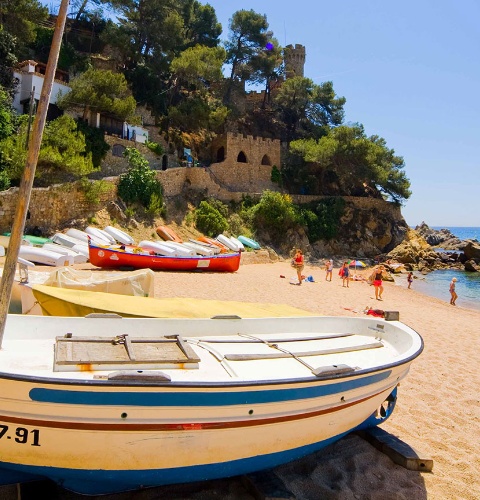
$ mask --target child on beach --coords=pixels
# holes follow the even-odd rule
[[[408,288],[409,290],[411,287],[411,285],[413,281],[413,273],[411,272],[409,272],[407,276]]]
[[[342,269],[342,286],[345,287],[345,281],[346,283],[346,287],[349,287],[349,266],[347,261],[346,260],[343,264]]]
[[[332,259],[328,259],[325,264],[326,276],[325,280],[328,281],[332,281],[333,265],[333,261]]]

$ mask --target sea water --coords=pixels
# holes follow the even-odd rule
[[[467,272],[454,269],[448,269],[444,270],[437,270],[425,275],[418,273],[414,273],[416,277],[412,284],[412,288],[424,294],[450,302],[450,297],[449,286],[450,282],[453,277],[457,277],[456,290],[458,297],[456,304],[459,306],[480,310],[480,273],[476,272]],[[473,239],[480,241],[480,227],[438,227],[430,227],[437,230],[448,229],[453,234],[462,240]],[[403,276],[396,278],[396,283],[400,285],[407,284]]]

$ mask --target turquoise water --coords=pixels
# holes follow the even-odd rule
[[[458,297],[456,302],[458,306],[465,307],[472,309],[480,310],[480,273],[469,273],[457,270],[439,270],[431,272],[427,275],[416,273],[417,279],[414,280],[412,287],[418,291],[427,295],[441,299],[449,302],[450,298],[449,287],[449,283],[453,277],[457,277],[456,290]],[[431,229],[449,229],[454,235],[463,240],[468,239],[476,239],[480,242],[480,227],[454,227],[438,226]],[[406,284],[406,278],[401,277],[395,281],[399,284]]]

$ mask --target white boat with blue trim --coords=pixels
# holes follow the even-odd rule
[[[387,419],[395,406],[397,386],[408,373],[411,363],[423,350],[422,337],[401,322],[375,318],[331,317],[243,318],[228,315],[207,319],[116,318],[109,315],[83,318],[9,315],[0,356],[0,484],[47,478],[74,492],[97,495],[162,485],[227,477],[268,469],[315,452],[355,429],[375,426]]]

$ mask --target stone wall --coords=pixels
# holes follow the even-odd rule
[[[104,180],[112,185],[112,189],[101,195],[99,204],[95,206],[85,198],[84,192],[77,183],[60,184],[44,188],[33,188],[31,195],[25,228],[27,234],[35,228],[39,228],[43,234],[48,234],[65,224],[70,220],[92,216],[97,209],[116,198],[116,190],[117,178]],[[0,192],[0,233],[10,231],[12,226],[20,188],[11,188],[6,191]]]
[[[117,177],[102,179],[112,185],[112,189],[100,196],[100,203],[94,206],[86,199],[84,193],[78,184],[64,184],[51,186],[47,188],[34,188],[32,191],[26,227],[27,233],[37,226],[47,236],[59,228],[64,227],[71,220],[91,217],[100,208],[117,199],[116,191]],[[204,197],[213,197],[227,203],[231,201],[239,201],[246,195],[258,200],[261,196],[263,189],[235,189],[231,184],[225,185],[217,180],[226,177],[229,166],[218,164],[205,168],[179,168],[157,171],[157,177],[164,188],[164,195],[167,199],[182,195],[186,189],[200,191]],[[398,206],[380,199],[345,197],[347,204],[363,213],[373,212],[386,215],[396,220],[403,220]],[[12,225],[18,197],[18,188],[11,188],[0,193],[0,233],[10,231]],[[241,166],[246,168],[240,171],[235,181],[236,185],[249,185],[251,179],[247,164]],[[327,197],[300,195],[292,195],[293,202],[301,204]],[[264,185],[268,184],[267,177],[270,167],[264,167]],[[271,184],[267,189],[278,190],[278,186]],[[262,182],[259,175],[256,186],[260,186]],[[246,174],[242,181],[242,174]],[[366,223],[363,228],[369,227]]]

